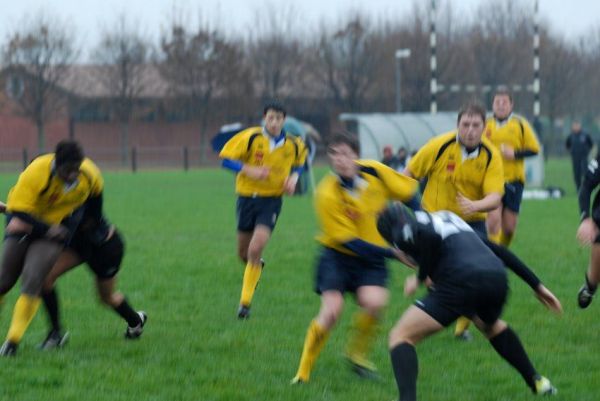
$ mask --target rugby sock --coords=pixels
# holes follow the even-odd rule
[[[142,323],[142,321],[138,313],[134,310],[132,308],[128,303],[125,297],[122,302],[117,306],[113,308],[123,319],[127,321],[129,327],[135,327]]]
[[[500,236],[500,240],[499,244],[504,246],[508,248],[510,244],[512,241],[514,234],[508,234],[501,231]]]
[[[462,316],[457,319],[455,327],[454,335],[457,336],[461,336],[468,328],[470,324],[470,320],[466,317]]]
[[[262,269],[261,264],[253,264],[250,262],[248,262],[245,269],[243,280],[243,284],[240,301],[240,305],[250,306],[256,287],[261,275]]]
[[[515,332],[509,327],[508,327],[497,335],[489,340],[491,344],[499,355],[515,368],[522,376],[529,387],[535,392],[535,377],[537,373],[530,361],[528,356],[519,339]]]
[[[390,350],[390,354],[394,373],[400,397],[400,401],[416,401],[416,387],[418,372],[418,358],[414,346],[408,343],[404,342]]]
[[[305,340],[298,370],[294,380],[298,379],[304,382],[308,381],[312,370],[317,358],[321,351],[329,335],[330,331],[320,326],[316,320],[312,320],[307,332]]]
[[[54,288],[49,291],[42,291],[42,298],[53,330],[57,332],[61,332],[60,318],[59,303],[55,288]]]
[[[39,297],[33,297],[25,294],[21,294],[16,302],[11,323],[6,340],[16,344],[19,344],[24,334],[36,313],[39,307],[41,301]]]
[[[593,294],[594,294],[597,288],[597,284],[592,284],[589,279],[587,274],[585,274],[585,278],[586,286],[589,292]],[[1,298],[0,301],[1,303]]]
[[[493,242],[497,244],[501,244],[501,229],[497,234],[488,233],[488,239]]]
[[[375,336],[377,331],[377,327],[378,319],[375,317],[363,311],[358,311],[354,314],[353,321],[353,330],[354,332],[348,343],[346,351],[347,356],[352,362],[371,370],[375,370],[375,368],[371,362],[367,360],[367,354]]]

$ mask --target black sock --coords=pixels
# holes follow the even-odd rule
[[[134,327],[142,323],[141,319],[137,312],[132,309],[128,303],[126,299],[123,299],[122,303],[113,309],[124,319],[128,322],[129,327]]]
[[[400,397],[400,401],[416,401],[416,386],[418,371],[418,360],[416,351],[413,345],[404,342],[393,348],[390,352],[394,373]]]
[[[528,356],[517,335],[509,326],[506,329],[496,336],[489,340],[491,344],[500,356],[506,360],[510,364],[520,373],[529,387],[535,392],[535,377],[537,373],[530,361]]]
[[[587,275],[587,273],[585,274],[585,278],[587,289],[588,289],[590,293],[594,294],[596,290],[597,286],[598,285],[595,285],[591,284]]]
[[[59,304],[57,294],[54,288],[49,291],[42,291],[42,297],[46,310],[48,314],[49,320],[53,330],[59,332],[61,331],[60,319]]]

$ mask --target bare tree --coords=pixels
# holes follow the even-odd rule
[[[66,112],[68,96],[61,88],[60,84],[67,76],[69,66],[76,60],[78,53],[75,47],[74,37],[64,22],[46,15],[40,14],[31,21],[24,22],[22,26],[9,35],[9,40],[3,49],[2,54],[8,77],[11,81],[10,85],[15,90],[11,97],[17,106],[20,114],[34,123],[38,133],[38,153],[46,152],[45,133],[45,124],[59,115]]]
[[[100,43],[93,52],[92,59],[100,65],[96,72],[96,77],[106,92],[107,96],[110,100],[112,110],[120,124],[120,139],[121,159],[124,166],[128,162],[130,143],[129,134],[131,121],[134,116],[135,104],[144,90],[148,89],[150,68],[153,68],[149,63],[151,47],[148,41],[126,20],[125,16],[121,15],[112,29],[107,29],[103,32]]]
[[[205,27],[200,27],[192,32],[188,31],[184,26],[174,23],[171,28],[170,32],[161,39],[161,53],[159,65],[160,73],[167,82],[173,95],[183,100],[184,106],[190,115],[200,123],[202,157],[204,159],[208,136],[206,130],[213,103],[215,97],[240,96],[252,96],[252,88],[248,85],[249,79],[249,73],[244,61],[244,56],[239,46],[229,42],[218,32]]]
[[[364,101],[368,97],[374,95],[373,91],[377,67],[384,59],[380,46],[373,46],[374,36],[370,30],[368,22],[359,15],[352,15],[342,28],[330,33],[323,29],[318,43],[316,68],[314,70],[317,76],[327,87],[338,107],[348,111],[360,111]]]

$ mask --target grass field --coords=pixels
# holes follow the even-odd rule
[[[236,258],[233,179],[229,173],[217,169],[187,172],[106,173],[105,207],[109,218],[121,228],[129,248],[119,280],[132,305],[149,313],[147,329],[140,341],[128,342],[123,339],[125,324],[111,311],[97,304],[92,277],[86,268],[80,268],[59,281],[64,321],[72,336],[69,345],[58,352],[43,353],[35,348],[46,334],[46,319],[40,312],[27,333],[15,359],[0,360],[0,400],[191,400],[200,401],[271,400],[390,401],[397,395],[386,347],[387,331],[412,300],[402,297],[401,285],[409,271],[396,263],[392,265],[392,298],[372,357],[381,371],[381,381],[373,382],[356,379],[345,365],[342,356],[354,305],[348,301],[344,316],[322,353],[310,383],[296,388],[287,384],[295,372],[307,326],[317,311],[320,299],[312,292],[313,261],[317,247],[313,239],[316,229],[310,196],[287,198],[279,224],[265,254],[267,265],[253,304],[253,316],[242,323],[235,318],[243,268]],[[582,281],[589,251],[577,246],[574,236],[579,219],[569,165],[566,160],[550,161],[546,168],[547,183],[567,188],[567,196],[561,200],[525,201],[514,249],[561,299],[566,313],[560,318],[543,309],[526,285],[511,274],[511,295],[504,317],[520,335],[538,370],[549,377],[559,389],[559,400],[598,401],[599,343],[595,336],[600,331],[599,300],[586,311],[577,310],[575,296]],[[517,373],[504,363],[479,333],[471,343],[456,342],[447,330],[419,346],[419,399],[440,401],[473,400],[513,401],[534,399]],[[12,291],[0,311],[0,330],[7,330],[17,290]],[[1,175],[0,197],[4,197],[17,175]]]

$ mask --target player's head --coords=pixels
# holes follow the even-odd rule
[[[382,237],[389,243],[406,252],[410,253],[414,249],[415,239],[416,220],[412,212],[400,202],[394,202],[389,205],[379,214],[377,222],[377,228]]]
[[[268,134],[274,137],[279,136],[283,128],[283,127],[287,113],[283,105],[277,101],[273,100],[265,104],[263,110],[263,118],[265,122],[265,128]]]
[[[481,143],[481,139],[485,126],[486,112],[484,107],[479,102],[469,102],[462,107],[458,113],[457,126],[459,138],[460,142],[467,148],[471,149],[476,147]]]
[[[508,89],[504,88],[499,88],[494,94],[492,106],[494,116],[496,119],[503,120],[507,118],[511,114],[513,110],[513,98],[511,93]]]
[[[358,158],[360,151],[359,143],[356,137],[346,132],[335,133],[328,141],[327,153],[331,166],[334,172],[344,178],[352,178],[357,174],[358,168],[356,161]]]
[[[71,140],[63,140],[58,143],[55,150],[55,170],[57,175],[65,182],[70,183],[76,180],[79,174],[79,170],[84,158],[84,154],[82,149],[78,142]]]

